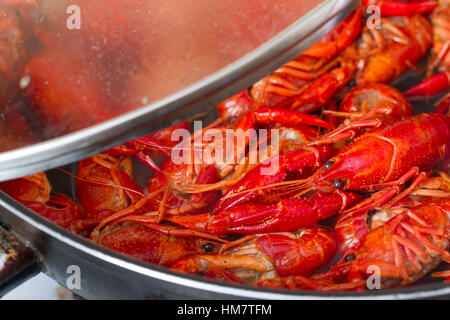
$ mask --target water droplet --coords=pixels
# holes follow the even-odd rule
[[[30,76],[24,76],[20,79],[19,84],[20,88],[23,90],[30,84],[31,80]]]

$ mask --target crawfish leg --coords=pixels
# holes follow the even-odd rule
[[[194,257],[179,261],[172,266],[171,270],[187,273],[197,273],[215,270],[238,268],[246,268],[262,272],[266,271],[266,267],[263,262],[256,258],[251,256],[236,256],[216,254],[217,255],[198,255]]]
[[[418,186],[419,187],[410,193],[412,195],[425,196],[429,197],[450,198],[450,179],[448,175],[444,172],[439,172],[440,177],[433,177],[426,180]]]
[[[433,76],[427,79],[415,86],[411,88],[404,92],[404,95],[408,97],[426,97],[435,95],[439,93],[443,92],[449,88],[450,84],[450,71],[446,71]]]
[[[160,189],[144,197],[135,203],[124,209],[120,211],[114,213],[98,221],[98,219],[95,220],[96,224],[94,231],[98,233],[104,226],[108,224],[119,220],[125,217],[133,214],[144,208],[148,201],[152,199],[164,190]]]
[[[380,107],[367,112],[347,112],[328,110],[324,110],[323,113],[330,116],[339,117],[344,117],[352,119],[366,119],[371,117],[375,115],[387,115],[391,113],[393,109],[385,107]]]
[[[294,110],[279,108],[261,108],[254,111],[255,118],[257,122],[262,123],[269,123],[274,122],[283,124],[288,125],[294,125],[303,124],[320,127],[328,129],[332,129],[331,125],[318,117],[305,114]]]
[[[215,206],[213,212],[224,210],[251,200],[257,196],[265,194],[269,192],[269,188],[264,188],[275,183],[280,183],[286,179],[288,172],[297,172],[302,173],[302,171],[308,168],[316,168],[334,155],[337,150],[330,146],[322,146],[318,147],[307,147],[300,149],[291,151],[281,156],[276,156],[269,159],[259,165],[248,172],[245,177],[228,190]]]
[[[321,220],[328,218],[350,206],[361,198],[358,194],[340,191],[332,193],[318,191],[308,198],[283,198],[274,204],[268,204],[252,203],[239,205],[217,213],[207,221],[206,231],[216,234],[238,233],[243,234],[255,234],[271,232],[282,232],[295,230],[311,226],[316,224]],[[183,227],[189,227],[189,224],[184,224]],[[176,223],[180,223],[180,221],[171,221]]]
[[[437,3],[433,1],[424,1],[413,3],[408,3],[397,1],[387,2],[381,1],[376,4],[379,6],[381,15],[384,16],[411,16],[417,14],[425,14],[433,11],[437,7]]]
[[[368,188],[373,190],[391,187],[377,192],[367,199],[363,201],[349,210],[347,212],[354,212],[367,211],[373,209],[378,206],[384,205],[385,204],[389,207],[408,195],[424,181],[426,180],[428,174],[424,172],[419,172],[419,168],[416,167],[412,168],[399,179],[396,181],[384,184],[374,185]],[[409,180],[414,177],[415,178],[409,187],[400,192],[399,187],[405,184]]]
[[[355,137],[357,133],[356,129],[357,130],[364,128],[374,128],[378,127],[382,124],[381,120],[376,119],[372,120],[367,120],[355,121],[349,124],[335,130],[328,134],[323,136],[316,140],[310,143],[309,145],[313,145],[330,144],[334,143]]]
[[[297,97],[290,107],[290,109],[305,113],[310,113],[315,111],[326,105],[336,92],[346,85],[352,78],[355,72],[355,68],[352,64],[348,64],[342,67],[337,68],[317,79],[304,93]]]

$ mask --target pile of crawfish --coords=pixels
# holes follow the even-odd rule
[[[379,288],[408,285],[429,274],[450,281],[450,271],[432,272],[443,262],[450,263],[450,93],[450,4],[449,0],[405,2],[366,0],[324,38],[296,58],[251,86],[217,105],[219,118],[204,128],[190,133],[187,139],[173,139],[178,130],[190,131],[190,122],[183,121],[170,127],[112,148],[79,162],[76,177],[76,201],[63,194],[54,194],[45,172],[1,183],[1,189],[33,211],[61,226],[102,246],[147,262],[164,266],[172,270],[239,284],[298,290],[367,290],[370,278],[379,275]],[[426,74],[423,82],[403,92],[389,85],[410,70]],[[208,130],[215,130],[214,141],[225,149],[224,155],[211,161],[196,161],[199,154],[210,152],[211,140],[206,137]],[[52,100],[43,98],[46,88],[41,80],[33,84],[33,90],[41,94],[32,101],[34,106],[45,100],[46,115],[56,115],[61,101],[55,101],[54,109],[48,109]],[[434,112],[414,115],[409,100],[437,98]],[[229,149],[219,137],[230,131],[253,130],[256,137],[249,135]],[[152,174],[145,186],[137,183],[138,177],[132,167],[139,161],[152,170]],[[370,24],[367,9],[376,4],[381,15],[376,28]],[[24,68],[28,75],[40,58],[33,57]],[[8,78],[7,64],[0,62],[0,75]],[[175,162],[174,153],[190,161]],[[274,130],[278,132],[277,144],[271,144]],[[70,90],[62,84],[52,90]],[[0,60],[4,62],[9,57],[7,52]],[[21,49],[17,47],[16,57],[20,58]],[[225,162],[225,154],[234,160]],[[268,129],[263,137],[260,129]]]

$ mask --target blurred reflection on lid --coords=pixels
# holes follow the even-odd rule
[[[196,82],[236,60],[271,38],[316,6],[321,1],[287,0],[282,1],[264,0],[223,0],[219,1],[203,0],[44,0],[2,0],[0,4],[0,134],[0,152],[74,131],[98,123],[162,98]]]

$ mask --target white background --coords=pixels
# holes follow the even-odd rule
[[[1,300],[60,300],[65,298],[70,297],[69,292],[54,281],[46,275],[41,273],[36,276],[30,279],[1,298]]]

